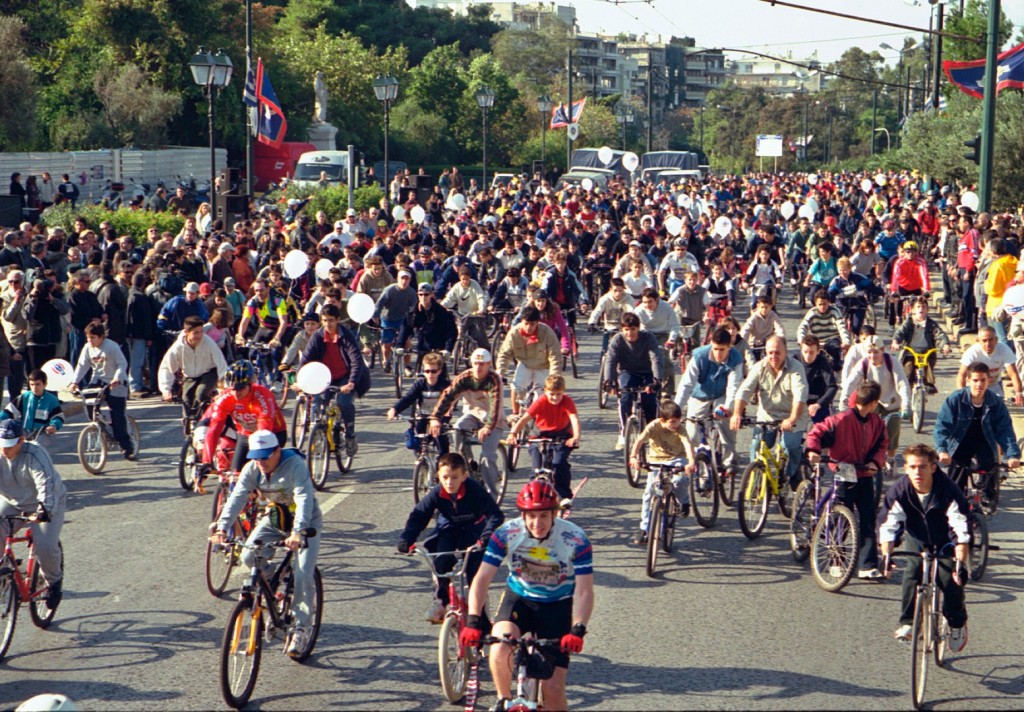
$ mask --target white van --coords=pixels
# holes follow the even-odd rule
[[[300,187],[312,187],[321,177],[321,172],[325,173],[328,180],[333,183],[341,183],[347,181],[348,167],[348,151],[313,151],[301,154],[296,163],[293,182]]]

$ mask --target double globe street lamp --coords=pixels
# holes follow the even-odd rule
[[[216,157],[214,135],[214,101],[220,91],[229,85],[233,71],[233,62],[221,49],[214,53],[208,52],[200,46],[197,52],[188,63],[195,83],[203,88],[208,101],[208,129],[210,153],[210,174],[209,193],[212,219],[217,220],[216,189]]]
[[[546,130],[550,115],[554,105],[553,101],[548,95],[544,94],[537,98],[536,105],[541,118],[542,139],[541,174],[542,180],[546,171]]]
[[[373,82],[373,89],[377,99],[383,104],[384,110],[384,168],[382,185],[385,197],[388,197],[389,185],[388,181],[389,173],[389,147],[390,111],[392,103],[397,99],[399,84],[398,80],[392,75],[378,75]]]
[[[476,93],[476,98],[478,105],[482,111],[482,126],[483,152],[482,156],[483,168],[482,188],[486,193],[488,190],[486,178],[487,176],[487,118],[488,110],[492,108],[495,100],[495,92],[489,86],[481,86]]]

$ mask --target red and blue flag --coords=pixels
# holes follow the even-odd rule
[[[979,99],[983,98],[986,59],[966,61],[943,61],[943,68],[950,82],[969,95]],[[1024,43],[1000,53],[997,58],[996,92],[1010,88],[1024,88]]]
[[[284,140],[287,130],[287,122],[285,116],[268,77],[265,73],[262,60],[258,58],[256,68],[254,73],[250,63],[247,73],[246,85],[243,94],[243,103],[257,110],[256,135],[258,140],[275,148],[280,147]]]
[[[560,103],[552,109],[552,114],[549,128],[554,129],[568,126],[569,122],[564,104]],[[578,123],[586,102],[586,96],[572,103],[572,123]]]

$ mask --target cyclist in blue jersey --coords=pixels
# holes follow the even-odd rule
[[[483,627],[481,618],[489,587],[503,560],[508,559],[509,574],[491,632],[493,636],[533,634],[539,638],[560,638],[562,648],[554,657],[555,670],[552,677],[541,682],[545,709],[568,710],[565,688],[570,653],[580,653],[594,601],[591,542],[581,528],[557,516],[559,498],[553,487],[545,480],[533,480],[524,486],[515,502],[522,515],[505,523],[492,535],[469,594],[467,624],[460,637],[461,645],[473,648],[479,646]],[[502,711],[511,697],[512,653],[508,646],[496,643],[489,651],[489,665],[499,700],[492,709]]]

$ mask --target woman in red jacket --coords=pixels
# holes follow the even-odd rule
[[[806,444],[807,460],[813,464],[818,464],[822,449],[829,449],[829,455],[834,461],[855,466],[857,483],[837,483],[838,493],[849,508],[857,508],[860,533],[858,579],[881,579],[884,575],[879,571],[876,541],[876,525],[877,509],[875,493],[875,476],[885,467],[888,438],[885,423],[876,412],[882,390],[877,383],[869,382],[861,385],[857,391],[853,407],[837,415],[831,416],[811,428],[807,435]]]

